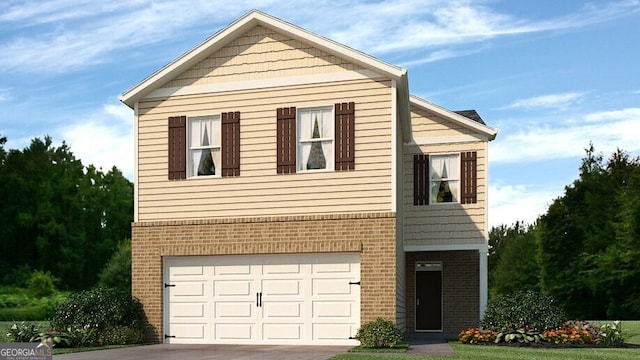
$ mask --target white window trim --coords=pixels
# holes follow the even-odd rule
[[[335,107],[332,105],[326,105],[322,106],[316,106],[300,107],[296,108],[296,173],[308,173],[331,172],[335,171],[335,147],[336,135],[335,124],[332,120],[331,125],[332,138],[328,138],[324,137],[315,139],[301,139],[300,131],[301,129],[301,113],[304,112],[316,110],[327,110],[331,113],[330,118],[331,120],[335,119]],[[332,149],[331,156],[326,158],[327,165],[325,169],[303,169],[302,164],[303,158],[300,144],[318,142],[326,142],[330,140]]]
[[[437,157],[455,156],[459,164],[460,162],[461,152],[448,152],[446,153],[441,153],[429,154],[429,172],[428,181],[429,201],[429,205],[443,206],[444,205],[460,204],[460,185],[461,181],[460,166],[458,164],[458,174],[457,178],[448,178],[447,182],[448,181],[456,181],[457,183],[456,192],[455,197],[456,201],[448,202],[439,202],[435,201],[435,198],[431,192],[431,188],[432,182],[431,178],[432,174],[433,166],[432,158]]]
[[[218,131],[221,137],[222,135],[222,117],[220,113],[215,114],[208,114],[187,116],[187,149],[186,153],[187,177],[189,179],[199,179],[220,178],[222,173],[222,164],[220,163],[215,175],[197,175],[191,165],[192,157],[192,151],[195,150],[214,149],[218,149],[222,160],[222,141],[220,141],[220,145],[204,146],[192,146],[191,141],[192,121],[201,118],[217,118],[219,122],[219,127]]]

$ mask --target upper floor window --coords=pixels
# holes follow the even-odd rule
[[[189,142],[188,163],[188,177],[199,176],[220,176],[221,172],[221,123],[219,114],[214,116],[208,116],[190,117],[188,123]]]
[[[297,119],[298,127],[298,160],[297,169],[302,171],[313,170],[333,170],[333,160],[334,128],[333,109],[329,107],[327,108],[298,109]]]
[[[437,203],[444,203],[459,202],[459,154],[447,155],[432,155],[430,159],[429,180],[430,178],[430,201],[432,204]]]
[[[240,176],[240,112],[225,112],[216,115],[188,117],[185,115],[168,117],[168,179],[173,180],[185,179],[189,177],[229,177]]]
[[[477,152],[461,152],[463,153],[429,155],[425,154],[414,154],[414,205],[423,205],[445,203],[457,203],[468,204],[477,202]]]

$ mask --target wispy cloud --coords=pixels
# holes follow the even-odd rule
[[[578,104],[586,94],[581,92],[569,92],[565,93],[551,94],[522,99],[517,100],[510,104],[500,108],[501,109],[561,109]]]
[[[544,214],[552,200],[561,195],[563,191],[563,187],[545,189],[537,188],[531,185],[518,184],[516,185],[497,185],[489,186],[489,195],[488,200],[489,212],[489,226],[494,227],[503,224],[510,225],[518,221],[530,224],[534,223],[538,216]]]
[[[630,130],[637,128],[640,117],[640,108],[626,108],[617,110],[587,114],[578,117],[578,121],[570,121],[570,127],[566,127],[562,121],[557,121],[555,126],[540,121],[538,126],[534,124],[514,133],[503,132],[490,146],[490,158],[492,162],[501,163],[511,163],[525,160],[530,162],[551,159],[578,157],[584,155],[584,149],[591,140],[598,150],[608,153],[612,152],[618,147],[627,151],[634,152],[640,151],[640,143],[637,138],[637,133]]]
[[[232,19],[256,7],[321,34],[369,53],[378,54],[394,53],[400,50],[420,50],[427,54],[417,60],[406,60],[410,64],[425,63],[466,54],[465,46],[496,37],[562,29],[576,28],[622,16],[640,10],[640,0],[612,2],[578,9],[573,13],[554,19],[532,20],[498,12],[481,0],[454,1],[442,0],[396,0],[381,2],[355,2],[343,5],[338,13],[334,2],[325,0],[303,0],[296,2],[296,12],[290,12],[291,5],[283,1],[265,0],[257,4],[248,0],[241,0],[226,4],[224,11],[207,0],[177,0],[160,2],[153,0],[116,0],[103,3],[87,0],[28,0],[0,4],[0,29],[7,28],[12,32],[3,35],[0,41],[0,53],[12,55],[0,57],[0,71],[41,72],[67,72],[125,55],[124,51],[161,42],[181,33],[187,33],[206,25],[212,33]],[[367,17],[367,21],[326,21],[327,18],[341,17],[347,19],[362,18],[364,13]],[[34,31],[20,31],[27,28]]]
[[[123,105],[115,102],[103,106],[102,108],[70,125],[58,130],[57,138],[65,139],[75,156],[81,159],[84,165],[92,164],[98,168],[108,171],[114,165],[120,169],[126,177],[133,180],[133,115],[131,110]]]
[[[10,94],[10,90],[5,88],[0,88],[0,103],[9,101],[11,99]]]

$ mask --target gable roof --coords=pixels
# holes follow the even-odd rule
[[[497,134],[497,130],[486,125],[475,110],[452,111],[413,95],[410,95],[410,104],[435,113],[443,117],[448,120],[486,136],[489,141],[494,140]]]
[[[408,89],[407,70],[387,63],[362,52],[313,33],[294,25],[256,10],[253,10],[210,37],[203,42],[152,74],[133,87],[121,94],[119,99],[132,109],[135,103],[151,92],[215,52],[231,41],[257,25],[282,33],[300,41],[307,43],[326,52],[344,59],[365,68],[373,70],[396,81],[398,88],[399,110],[408,112],[408,100],[402,105],[402,99],[408,99]]]

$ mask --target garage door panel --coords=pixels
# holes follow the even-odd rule
[[[331,295],[352,295],[354,290],[354,285],[349,285],[349,279],[312,279],[312,291],[314,296]]]
[[[172,268],[170,274],[170,280],[177,280],[181,278],[181,277],[203,275],[204,271],[204,266],[177,266]]]
[[[250,275],[252,270],[251,265],[215,265],[214,276],[243,275]]]
[[[229,302],[217,301],[215,304],[215,315],[214,315],[216,319],[225,319],[248,318],[254,318],[255,316],[254,310],[255,306],[255,302]]]
[[[303,323],[291,324],[264,323],[262,327],[263,336],[263,340],[295,340],[296,342],[302,339],[303,329]]]
[[[264,296],[298,296],[302,295],[301,292],[302,284],[302,279],[295,279],[291,280],[283,279],[276,280],[262,280],[262,292]]]
[[[300,318],[302,315],[302,302],[267,302],[263,304],[263,314],[264,318],[268,319],[279,318]]]
[[[252,295],[251,284],[251,280],[231,280],[227,281],[223,280],[214,281],[214,291],[213,293],[215,297],[236,296],[248,296]]]
[[[349,318],[353,316],[354,312],[354,303],[341,301],[313,301],[313,318]]]
[[[172,302],[170,305],[170,313],[172,314],[172,318],[187,318],[191,319],[196,318],[202,319],[205,314],[204,307],[204,303],[180,303]]]
[[[236,341],[240,340],[243,341],[255,339],[254,332],[255,334],[255,324],[251,323],[243,324],[234,324],[220,323],[215,325],[216,339],[223,340],[231,340]]]
[[[205,324],[192,324],[172,324],[172,334],[174,337],[172,342],[183,341],[194,342],[201,341],[205,340]]]
[[[293,274],[301,274],[301,268],[300,264],[294,263],[292,264],[267,264],[263,265],[263,274],[268,275]]]
[[[205,284],[203,281],[191,282],[184,282],[174,282],[172,289],[170,294],[172,298],[180,298],[180,301],[185,300],[182,298],[195,297],[200,297],[204,296],[205,292]]]
[[[348,274],[353,271],[352,264],[346,263],[320,263],[318,264],[312,264],[312,274],[334,274],[339,273]]]

